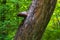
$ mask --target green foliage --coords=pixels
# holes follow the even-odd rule
[[[0,22],[0,40],[13,40],[15,34],[19,24],[20,24],[23,19],[24,18],[18,17],[17,16],[18,12],[25,11],[27,11],[29,8],[30,3],[31,5],[31,0],[0,0],[0,19],[1,17]],[[60,40],[60,35],[59,37],[60,33],[60,0],[58,0],[57,3],[56,7],[51,19],[45,32],[42,38],[42,40]]]
[[[1,17],[0,22],[0,40],[13,40],[15,34],[18,27],[18,26],[23,19],[23,18],[20,17],[19,19],[17,16],[18,12],[24,11],[28,9],[28,5],[29,6],[31,2],[30,1],[32,0],[0,0],[0,19]]]

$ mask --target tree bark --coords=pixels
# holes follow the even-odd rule
[[[32,4],[30,6],[29,10],[27,11],[27,13],[24,14],[25,15],[24,17],[25,17],[25,20],[23,20],[22,24],[19,26],[17,33],[16,33],[14,40],[41,40],[42,35],[44,32],[46,28],[48,23],[53,13],[56,3],[57,0],[32,0]],[[27,15],[26,15],[27,14]],[[23,15],[22,15],[23,16]],[[26,17],[25,16],[26,16]]]

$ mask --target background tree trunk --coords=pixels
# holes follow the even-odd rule
[[[29,10],[26,12],[28,13],[26,17],[25,16],[26,19],[25,20],[19,27],[15,37],[14,40],[41,40],[42,35],[45,30],[45,28],[46,28],[48,23],[50,19],[52,14],[53,14],[54,8],[55,8],[56,0],[33,0],[31,5],[30,6]]]

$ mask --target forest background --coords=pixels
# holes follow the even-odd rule
[[[32,0],[0,0],[0,40],[13,40],[14,37],[19,25],[24,18],[20,17],[17,16],[18,13],[23,11],[27,11],[28,10]],[[53,14],[47,27],[45,32],[44,33],[43,38],[42,36],[42,40],[60,40],[60,0],[57,0],[57,3]]]

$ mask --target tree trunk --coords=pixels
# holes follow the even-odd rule
[[[19,26],[17,33],[16,33],[14,40],[41,40],[42,35],[44,32],[50,19],[52,14],[52,16],[55,6],[57,0],[33,0],[32,3],[30,6],[29,10],[23,15],[22,16],[24,16],[25,20],[23,20],[22,24]],[[21,14],[20,15],[21,16]],[[26,15],[24,16],[24,15]],[[26,17],[25,17],[26,16]]]

